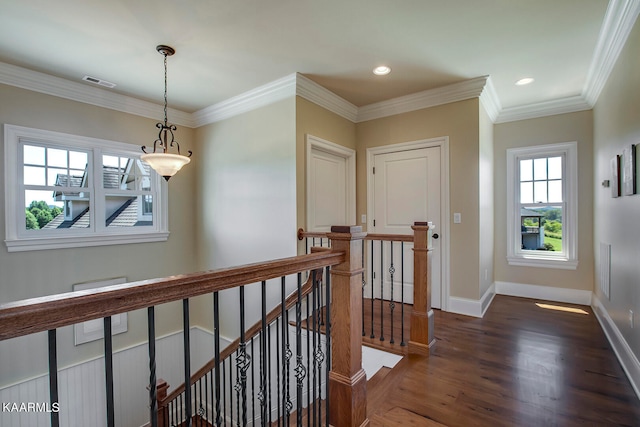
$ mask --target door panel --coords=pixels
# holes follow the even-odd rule
[[[440,161],[440,146],[420,149],[374,155],[374,233],[393,234],[413,234],[411,227],[416,221],[431,221],[437,226],[440,222],[440,194],[441,190]],[[399,268],[401,262],[404,268],[404,302],[412,302],[413,290],[413,253],[411,244],[406,243],[401,247],[400,243],[393,243],[393,258],[391,245],[387,243],[382,249],[374,246],[371,260],[381,266],[374,268],[374,297],[379,298],[390,299],[393,291],[393,300],[399,301],[402,293]],[[434,240],[432,255],[432,307],[441,308],[440,253],[439,241]],[[384,277],[383,287],[379,281],[380,276]],[[389,261],[393,261],[393,269],[389,265]]]
[[[309,179],[309,209],[308,214],[309,222],[308,231],[330,231],[331,225],[347,225],[348,217],[346,184],[347,180],[347,162],[345,158],[316,149],[312,149],[310,162]]]

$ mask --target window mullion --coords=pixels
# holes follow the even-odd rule
[[[92,182],[89,188],[92,188],[91,195],[91,207],[90,212],[92,212],[91,219],[95,231],[99,233],[104,232],[106,228],[105,209],[105,195],[103,181],[103,173],[102,150],[97,148],[93,150],[93,166],[91,175],[92,177]]]

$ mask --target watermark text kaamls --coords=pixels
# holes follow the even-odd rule
[[[60,406],[58,402],[51,403],[45,402],[2,402],[1,408],[2,412],[13,412],[22,413],[35,412],[58,413],[60,409]]]

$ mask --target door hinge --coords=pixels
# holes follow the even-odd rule
[[[373,174],[375,174],[375,167],[373,167]]]
[[[374,218],[373,223],[374,228],[376,224],[376,220]]]

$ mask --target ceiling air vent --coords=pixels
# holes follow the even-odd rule
[[[84,76],[82,80],[95,84],[103,86],[108,88],[112,88],[116,86],[116,84],[100,79],[94,77],[88,76]]]

